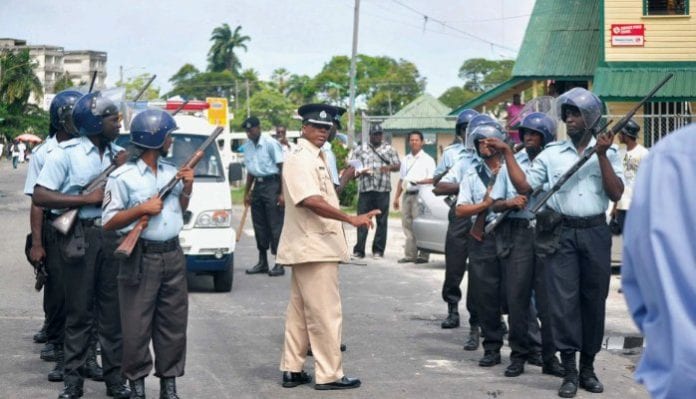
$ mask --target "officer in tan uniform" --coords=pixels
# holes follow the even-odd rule
[[[345,214],[339,208],[339,203],[322,147],[328,138],[336,109],[330,105],[320,104],[309,104],[299,108],[298,112],[303,118],[302,135],[294,149],[287,156],[283,169],[283,188],[286,205],[284,223],[279,243],[277,261],[292,269],[290,300],[286,315],[284,347],[279,369],[283,372],[283,386],[288,388],[311,382],[311,377],[302,370],[310,343],[315,357],[315,390],[349,389],[360,387],[360,380],[344,376],[342,368],[342,355],[340,349],[342,325],[342,314],[338,280],[338,262],[350,260],[342,221],[357,227],[372,227],[372,217],[379,214],[378,210],[355,216]]]

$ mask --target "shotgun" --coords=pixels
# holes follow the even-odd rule
[[[95,70],[92,75],[91,84],[90,82],[89,92],[87,93],[92,93],[96,79],[97,75],[97,71]]]
[[[485,221],[488,210],[488,208],[477,214],[475,221],[469,232],[470,235],[479,242],[483,241],[484,233]],[[484,197],[484,199],[490,195],[490,191],[494,185],[498,175],[499,167],[498,170],[494,171],[486,187],[486,194]]]
[[[52,223],[54,228],[64,235],[67,235],[71,229],[78,215],[79,208],[72,208],[67,211],[55,219]],[[104,185],[108,176],[120,165],[116,165],[116,156],[114,156],[110,165],[86,186],[81,192],[81,194],[90,192]],[[137,159],[143,151],[132,145],[128,150],[128,162]],[[157,75],[153,75],[137,94],[133,101],[135,102],[139,99],[155,78]],[[94,85],[94,80],[96,77],[96,70],[93,75],[92,86]],[[90,93],[92,88],[90,87]]]
[[[125,259],[129,257],[138,241],[142,232],[146,228],[149,216],[142,216],[134,227],[125,237],[122,242],[116,250],[114,254],[117,259]],[[224,130],[222,126],[218,126],[210,135],[199,147],[186,162],[182,167],[194,168],[203,157],[205,153],[206,148],[215,141],[215,140]],[[175,176],[159,191],[158,195],[163,201],[170,194],[180,179]]]

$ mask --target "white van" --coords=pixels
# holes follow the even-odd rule
[[[232,289],[236,235],[232,225],[232,203],[226,168],[216,145],[211,145],[206,150],[203,158],[196,167],[192,198],[184,215],[184,225],[179,237],[182,249],[186,257],[188,272],[212,275],[215,291],[228,292]],[[203,118],[186,115],[176,115],[175,119],[179,128],[172,133],[173,142],[166,159],[180,168],[216,127]],[[117,145],[126,146],[129,142],[129,133],[124,133],[117,140]]]

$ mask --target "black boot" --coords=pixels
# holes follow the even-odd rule
[[[553,375],[559,377],[565,377],[565,371],[555,355],[549,360],[544,361],[542,368],[542,373],[544,374]]]
[[[125,381],[119,380],[112,383],[106,383],[106,396],[113,397],[117,399],[129,399],[131,396],[131,391]]]
[[[576,396],[578,385],[578,372],[576,364],[576,355],[574,351],[565,351],[561,353],[561,361],[565,371],[565,375],[561,386],[558,392],[558,396],[565,398],[572,398]]]
[[[104,381],[103,375],[103,371],[96,359],[96,350],[94,345],[90,345],[88,350],[87,357],[86,361],[83,367],[83,374],[86,378],[90,378],[94,381]]]
[[[173,377],[160,378],[160,399],[179,399],[176,391],[175,378]]]
[[[251,268],[246,270],[246,274],[252,274],[267,273],[269,270],[269,266],[268,264],[266,251],[259,251],[259,259],[258,263]]]
[[[458,304],[454,303],[448,303],[448,315],[446,319],[441,323],[441,328],[446,329],[458,328],[460,325],[460,320],[458,310]]]
[[[129,382],[131,393],[130,399],[146,399],[145,390],[144,377],[134,380],[129,380]]]
[[[593,365],[594,359],[594,355],[587,355],[581,352],[580,359],[580,363],[579,386],[584,389],[590,392],[595,393],[603,393],[603,385],[598,379],[594,371]]]
[[[45,319],[44,322],[41,328],[38,332],[33,335],[33,341],[36,343],[46,343],[47,341],[47,333],[46,335],[47,322]]]
[[[64,380],[64,351],[62,345],[54,345],[54,348],[56,356],[56,362],[55,366],[53,370],[49,372],[47,377],[49,381],[54,382],[59,382]]]
[[[282,264],[279,264],[277,262],[274,266],[268,273],[269,276],[281,276],[285,274],[284,268]]]
[[[61,392],[58,397],[58,399],[75,399],[79,398],[83,396],[83,387],[84,381],[80,378],[71,378],[68,382],[68,380],[65,381],[63,390]]]
[[[54,344],[50,343],[46,343],[40,352],[40,359],[46,361],[52,362],[56,361],[56,356]]]
[[[480,335],[480,331],[479,326],[475,325],[471,325],[469,335],[466,342],[464,346],[464,350],[470,351],[474,351],[478,349],[479,345]]]

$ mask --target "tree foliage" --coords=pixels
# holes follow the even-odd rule
[[[116,87],[125,87],[126,91],[125,97],[128,101],[132,100],[152,76],[148,72],[135,77],[131,77],[125,82],[120,81],[116,83]],[[159,98],[160,89],[152,86],[152,83],[138,100],[153,100]]]
[[[268,130],[278,125],[282,125],[286,126],[290,129],[295,129],[299,126],[299,122],[292,119],[298,106],[292,102],[280,92],[269,84],[254,93],[250,98],[249,102],[251,115],[258,117],[261,122],[261,126],[263,130]],[[246,116],[246,112],[239,112],[233,123],[233,127],[240,125]]]
[[[455,86],[446,90],[438,99],[443,103],[449,107],[453,109],[460,106],[465,103],[477,96],[477,94],[463,87]]]
[[[5,104],[9,112],[16,113],[20,113],[25,111],[31,94],[38,100],[43,99],[43,88],[41,82],[34,72],[33,68],[37,65],[30,57],[29,50],[22,50],[17,52],[7,51],[0,53],[0,103]]]
[[[242,27],[238,26],[232,31],[228,23],[224,23],[220,26],[215,28],[212,33],[210,39],[213,43],[208,54],[208,71],[215,72],[229,71],[235,76],[239,75],[241,67],[241,62],[236,51],[238,48],[247,51],[247,47],[246,43],[250,41],[250,37],[240,33]]]
[[[28,104],[23,112],[19,113],[11,111],[6,103],[0,103],[0,132],[10,140],[24,133],[30,132],[44,138],[47,134],[49,126],[49,114],[34,104]]]
[[[514,62],[513,60],[489,60],[481,58],[475,58],[464,61],[459,71],[459,77],[465,81],[464,88],[475,93],[481,93],[501,83],[510,78]]]
[[[69,75],[69,73],[65,72],[57,78],[54,84],[54,88],[53,89],[54,93],[58,93],[67,89],[75,87],[72,80]]]

